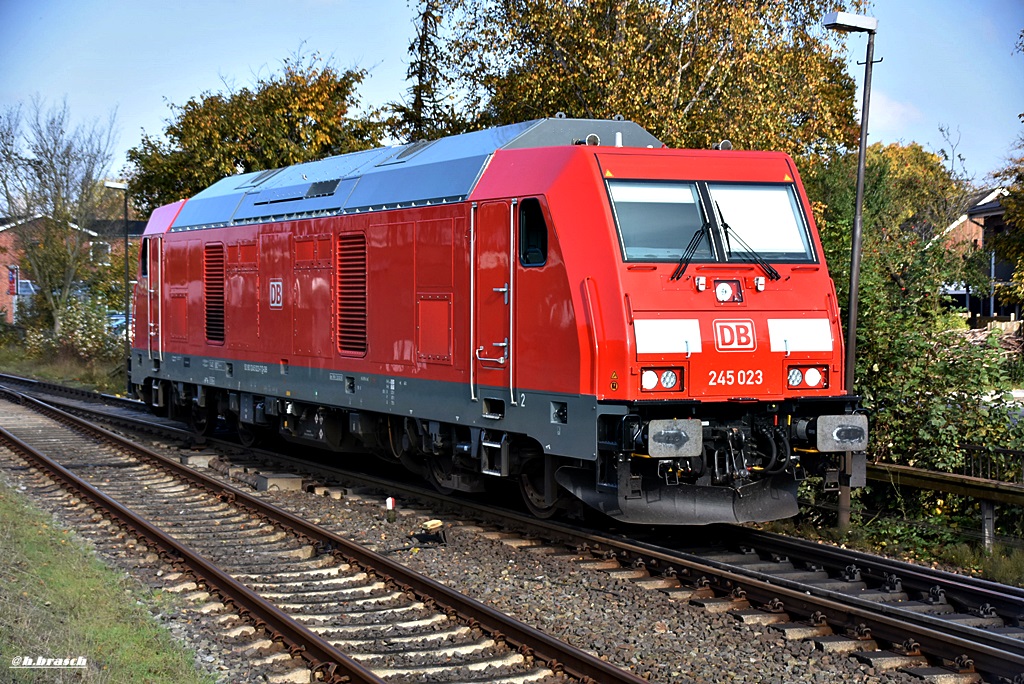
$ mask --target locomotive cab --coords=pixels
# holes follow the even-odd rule
[[[857,401],[843,387],[843,347],[836,296],[792,161],[783,154],[715,151],[611,151],[596,155],[596,164],[603,182],[617,278],[597,279],[603,295],[610,288],[623,304],[623,318],[608,317],[623,325],[622,344],[601,353],[597,378],[608,378],[596,388],[601,401],[622,407],[625,415],[605,416],[598,423],[600,454],[593,473],[574,466],[557,471],[556,480],[590,505],[625,521],[654,523],[685,518],[693,522],[769,520],[797,513],[796,482],[807,474],[838,470],[840,459],[866,448],[867,417],[853,413]]]

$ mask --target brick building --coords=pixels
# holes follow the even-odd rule
[[[947,246],[954,251],[969,249],[983,250],[988,256],[989,285],[985,291],[973,291],[960,284],[953,284],[946,287],[945,292],[950,295],[969,312],[972,318],[980,317],[988,319],[999,318],[1020,320],[1022,307],[1018,304],[1001,301],[998,294],[999,287],[1011,282],[1016,264],[1000,258],[992,247],[993,237],[1016,227],[1006,222],[1002,199],[1009,194],[1004,187],[980,191],[972,201],[966,212],[947,228],[943,235]]]
[[[30,278],[30,274],[25,262],[23,253],[17,247],[16,230],[42,218],[37,215],[32,217],[0,217],[0,272],[6,280],[0,287],[0,322],[13,323],[18,303],[36,292],[37,288]],[[120,254],[123,250],[123,231],[124,221],[120,219],[98,220],[91,223],[92,229],[87,231],[93,259],[102,263],[112,254]],[[136,242],[144,231],[146,221],[128,221],[129,240]]]

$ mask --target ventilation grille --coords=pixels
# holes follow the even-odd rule
[[[337,323],[339,352],[365,355],[367,348],[367,274],[366,239],[364,234],[339,234],[338,243],[338,276]]]
[[[209,343],[223,343],[225,338],[225,255],[223,245],[219,243],[205,245],[204,260],[205,322],[206,338]]]

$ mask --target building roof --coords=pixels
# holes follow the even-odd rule
[[[1009,194],[1008,190],[1002,187],[979,190],[971,199],[967,211],[960,216],[938,235],[933,238],[933,242],[943,240],[970,219],[986,217],[1002,213],[1001,198]]]
[[[109,238],[123,236],[124,226],[124,219],[99,219],[94,221],[90,224],[91,228],[99,235]],[[140,237],[144,232],[147,222],[144,220],[128,220],[128,233],[130,237]]]
[[[1005,212],[1001,199],[1009,194],[1006,189],[1000,188],[988,195],[982,200],[967,210],[967,216],[970,218],[984,218],[1001,215]]]
[[[22,216],[0,217],[0,232],[22,225],[30,223],[39,219],[43,218],[43,214],[36,214],[31,216]],[[83,230],[76,223],[69,222],[68,226],[74,230]],[[97,233],[88,229],[84,229],[84,232],[91,237],[97,237]]]
[[[187,201],[169,228],[174,231],[379,210],[390,208],[462,201],[471,193],[495,150],[586,144],[637,147],[663,147],[662,143],[634,122],[615,120],[588,120],[557,118],[537,120],[428,141],[356,152],[274,170],[232,176],[219,181]]]

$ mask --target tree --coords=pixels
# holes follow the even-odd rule
[[[1005,222],[1014,228],[996,237],[996,249],[1003,257],[1016,264],[1011,285],[1000,293],[1002,298],[1024,302],[1024,133],[1018,135],[1015,147],[1004,167],[995,174],[996,179],[1002,182],[1009,193],[1000,200],[1005,212],[1004,216]],[[1017,52],[1024,53],[1024,29],[1019,35],[1016,47]],[[1024,111],[1019,116],[1020,121],[1024,124]]]
[[[371,147],[379,142],[380,125],[366,118],[351,115],[358,104],[356,89],[366,75],[362,70],[339,71],[315,54],[284,59],[282,72],[256,82],[253,87],[225,93],[206,92],[180,106],[170,105],[174,113],[161,139],[144,133],[141,143],[129,151],[129,187],[137,207],[146,214],[156,207],[193,195],[225,176],[253,171],[271,169]]]
[[[562,110],[571,116],[605,118],[619,114],[643,125],[672,147],[706,147],[727,137],[738,147],[782,149],[798,156],[854,143],[858,134],[854,117],[854,83],[845,70],[843,42],[820,27],[821,16],[837,7],[831,0],[805,0],[771,4],[756,0],[440,0],[455,19],[445,55],[450,76],[466,95],[467,116],[482,126],[545,117]]]
[[[94,122],[89,125],[73,126],[67,102],[46,109],[42,101],[36,97],[31,104],[28,117],[23,119],[21,107],[8,107],[0,116],[0,178],[2,213],[21,220],[15,228],[15,248],[23,254],[28,266],[28,275],[40,289],[41,313],[52,325],[52,336],[60,338],[65,314],[82,281],[90,277],[96,266],[92,261],[90,228],[104,199],[103,180],[111,163],[116,115],[112,113],[107,123]]]
[[[408,97],[404,102],[389,103],[385,108],[394,115],[387,125],[392,135],[407,142],[434,139],[466,130],[465,122],[460,119],[444,94],[449,79],[441,72],[442,58],[442,47],[440,43],[440,31],[443,20],[440,0],[422,0],[422,8],[418,11],[416,34],[408,49],[411,59],[406,78],[413,83],[407,91]]]
[[[1020,135],[1015,152],[1007,162],[1006,166],[997,173],[996,178],[1002,182],[1008,193],[1001,200],[1004,211],[1004,221],[1012,228],[994,237],[996,249],[1001,256],[1015,264],[1011,283],[1000,290],[1000,298],[1007,301],[1024,302],[1024,135]],[[1024,113],[1020,119],[1024,122]]]
[[[856,389],[871,414],[873,436],[872,457],[950,470],[958,464],[964,443],[979,443],[1021,448],[1020,433],[1008,429],[1007,406],[1000,399],[997,391],[1007,389],[1007,378],[993,339],[974,345],[963,333],[964,323],[941,297],[943,284],[979,278],[969,254],[949,250],[942,233],[964,210],[973,188],[944,164],[941,156],[925,151],[917,144],[868,147],[865,179],[864,240],[858,315]],[[827,257],[844,305],[848,291],[849,229],[853,219],[856,160],[852,153],[808,162],[801,171],[809,194],[813,199]],[[984,397],[995,389],[996,397]]]

